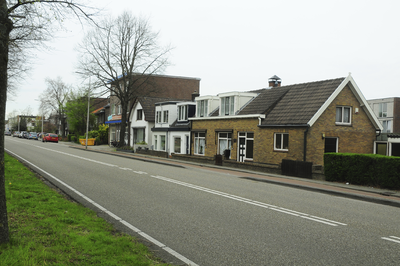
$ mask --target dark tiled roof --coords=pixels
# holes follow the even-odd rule
[[[142,106],[146,121],[153,122],[155,121],[155,104],[160,102],[175,101],[188,101],[184,99],[173,99],[169,98],[153,97],[139,97],[138,100]]]
[[[282,87],[277,87],[279,88],[265,89],[259,90],[253,92],[259,93],[257,97],[253,99],[238,113],[239,115],[258,114],[266,114],[286,93],[289,89]]]
[[[286,93],[282,93],[283,97],[276,104],[271,111],[267,112],[266,117],[262,122],[262,125],[296,125],[307,124],[314,115],[321,107],[338,87],[342,83],[345,78],[336,79],[321,81],[285,86],[271,89],[271,90],[286,90]],[[248,109],[252,104],[250,102]]]

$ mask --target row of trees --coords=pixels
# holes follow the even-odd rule
[[[7,96],[7,89],[11,90],[11,80],[22,75],[12,76],[14,70],[18,71],[24,69],[28,60],[21,60],[21,56],[28,56],[30,49],[35,48],[53,35],[54,25],[59,25],[71,15],[92,22],[94,27],[87,32],[79,48],[80,56],[77,72],[82,75],[82,79],[89,80],[89,89],[94,90],[100,90],[111,93],[117,97],[122,108],[121,128],[125,128],[129,103],[135,101],[138,96],[142,96],[153,92],[148,85],[151,75],[162,72],[169,65],[168,56],[172,48],[168,46],[163,47],[159,45],[157,32],[153,32],[147,20],[135,17],[131,14],[126,12],[116,18],[107,18],[97,23],[92,19],[93,9],[88,8],[86,0],[0,0],[0,127],[4,128],[5,114],[5,107]],[[62,120],[67,112],[71,112],[79,104],[83,105],[83,101],[78,101],[85,95],[66,93],[68,86],[64,87],[56,79],[54,83],[49,79],[48,84],[49,93],[42,95],[43,108],[57,110],[58,115]],[[9,237],[4,180],[4,131],[0,129],[0,244],[9,241]],[[124,140],[125,131],[121,129],[119,140]],[[68,100],[67,94],[76,99],[76,101]],[[19,62],[24,62],[23,66],[13,65]],[[83,121],[76,121],[77,125]],[[47,96],[52,97],[50,102]]]

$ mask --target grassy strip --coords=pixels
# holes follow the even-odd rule
[[[76,203],[67,200],[61,195],[47,186],[22,164],[9,155],[5,153],[5,170],[7,203],[10,233],[10,244],[0,245],[0,265],[167,265],[161,263],[148,251],[147,247],[139,243],[132,237],[115,231],[106,221],[98,217],[95,212]]]

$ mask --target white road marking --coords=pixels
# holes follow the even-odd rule
[[[234,195],[202,187],[183,182],[168,178],[160,176],[155,176],[151,175],[151,177],[155,178],[187,187],[195,189],[227,198],[253,205],[272,210],[276,211],[290,215],[325,224],[332,226],[347,225],[347,224],[327,219],[320,217],[307,214],[264,203],[260,202]],[[102,162],[71,154],[59,151],[46,148],[42,146],[33,145],[33,146],[54,152],[92,162],[104,165],[113,167],[117,167],[124,170],[128,170],[128,168],[123,168],[116,165],[104,163]],[[147,173],[140,171],[132,171],[138,174],[147,174]]]
[[[148,235],[121,218],[100,205],[95,202],[94,201],[75,189],[54,176],[30,162],[18,155],[12,152],[7,149],[4,149],[9,153],[10,153],[29,164],[41,171],[47,175],[72,191],[81,197],[85,200],[91,203],[98,208],[126,226],[146,239],[151,242],[158,246],[170,254],[174,256],[188,265],[197,266],[199,265],[195,263],[168,247],[152,237]],[[93,159],[88,161],[94,161]],[[78,157],[77,155],[73,157]]]
[[[400,237],[392,236],[388,236],[390,237],[381,237],[381,239],[382,239],[393,242],[398,243],[400,244]]]
[[[160,176],[151,175],[151,177],[161,180],[187,187],[213,194],[238,201],[253,205],[272,210],[287,214],[298,217],[333,226],[344,225],[348,225],[343,223],[311,215],[295,211],[264,203],[245,198],[226,193],[202,187],[187,183],[168,178]]]

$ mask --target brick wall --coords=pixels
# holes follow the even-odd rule
[[[338,152],[343,153],[373,153],[373,143],[376,138],[375,128],[369,119],[352,92],[347,86],[342,91],[320,117],[309,131],[307,141],[307,161],[311,161],[315,164],[323,165],[324,145],[325,141],[322,137],[322,133],[324,133],[326,137],[338,137]],[[352,111],[351,126],[340,126],[335,124],[336,106],[352,106]],[[358,114],[354,113],[356,108],[359,110]]]

